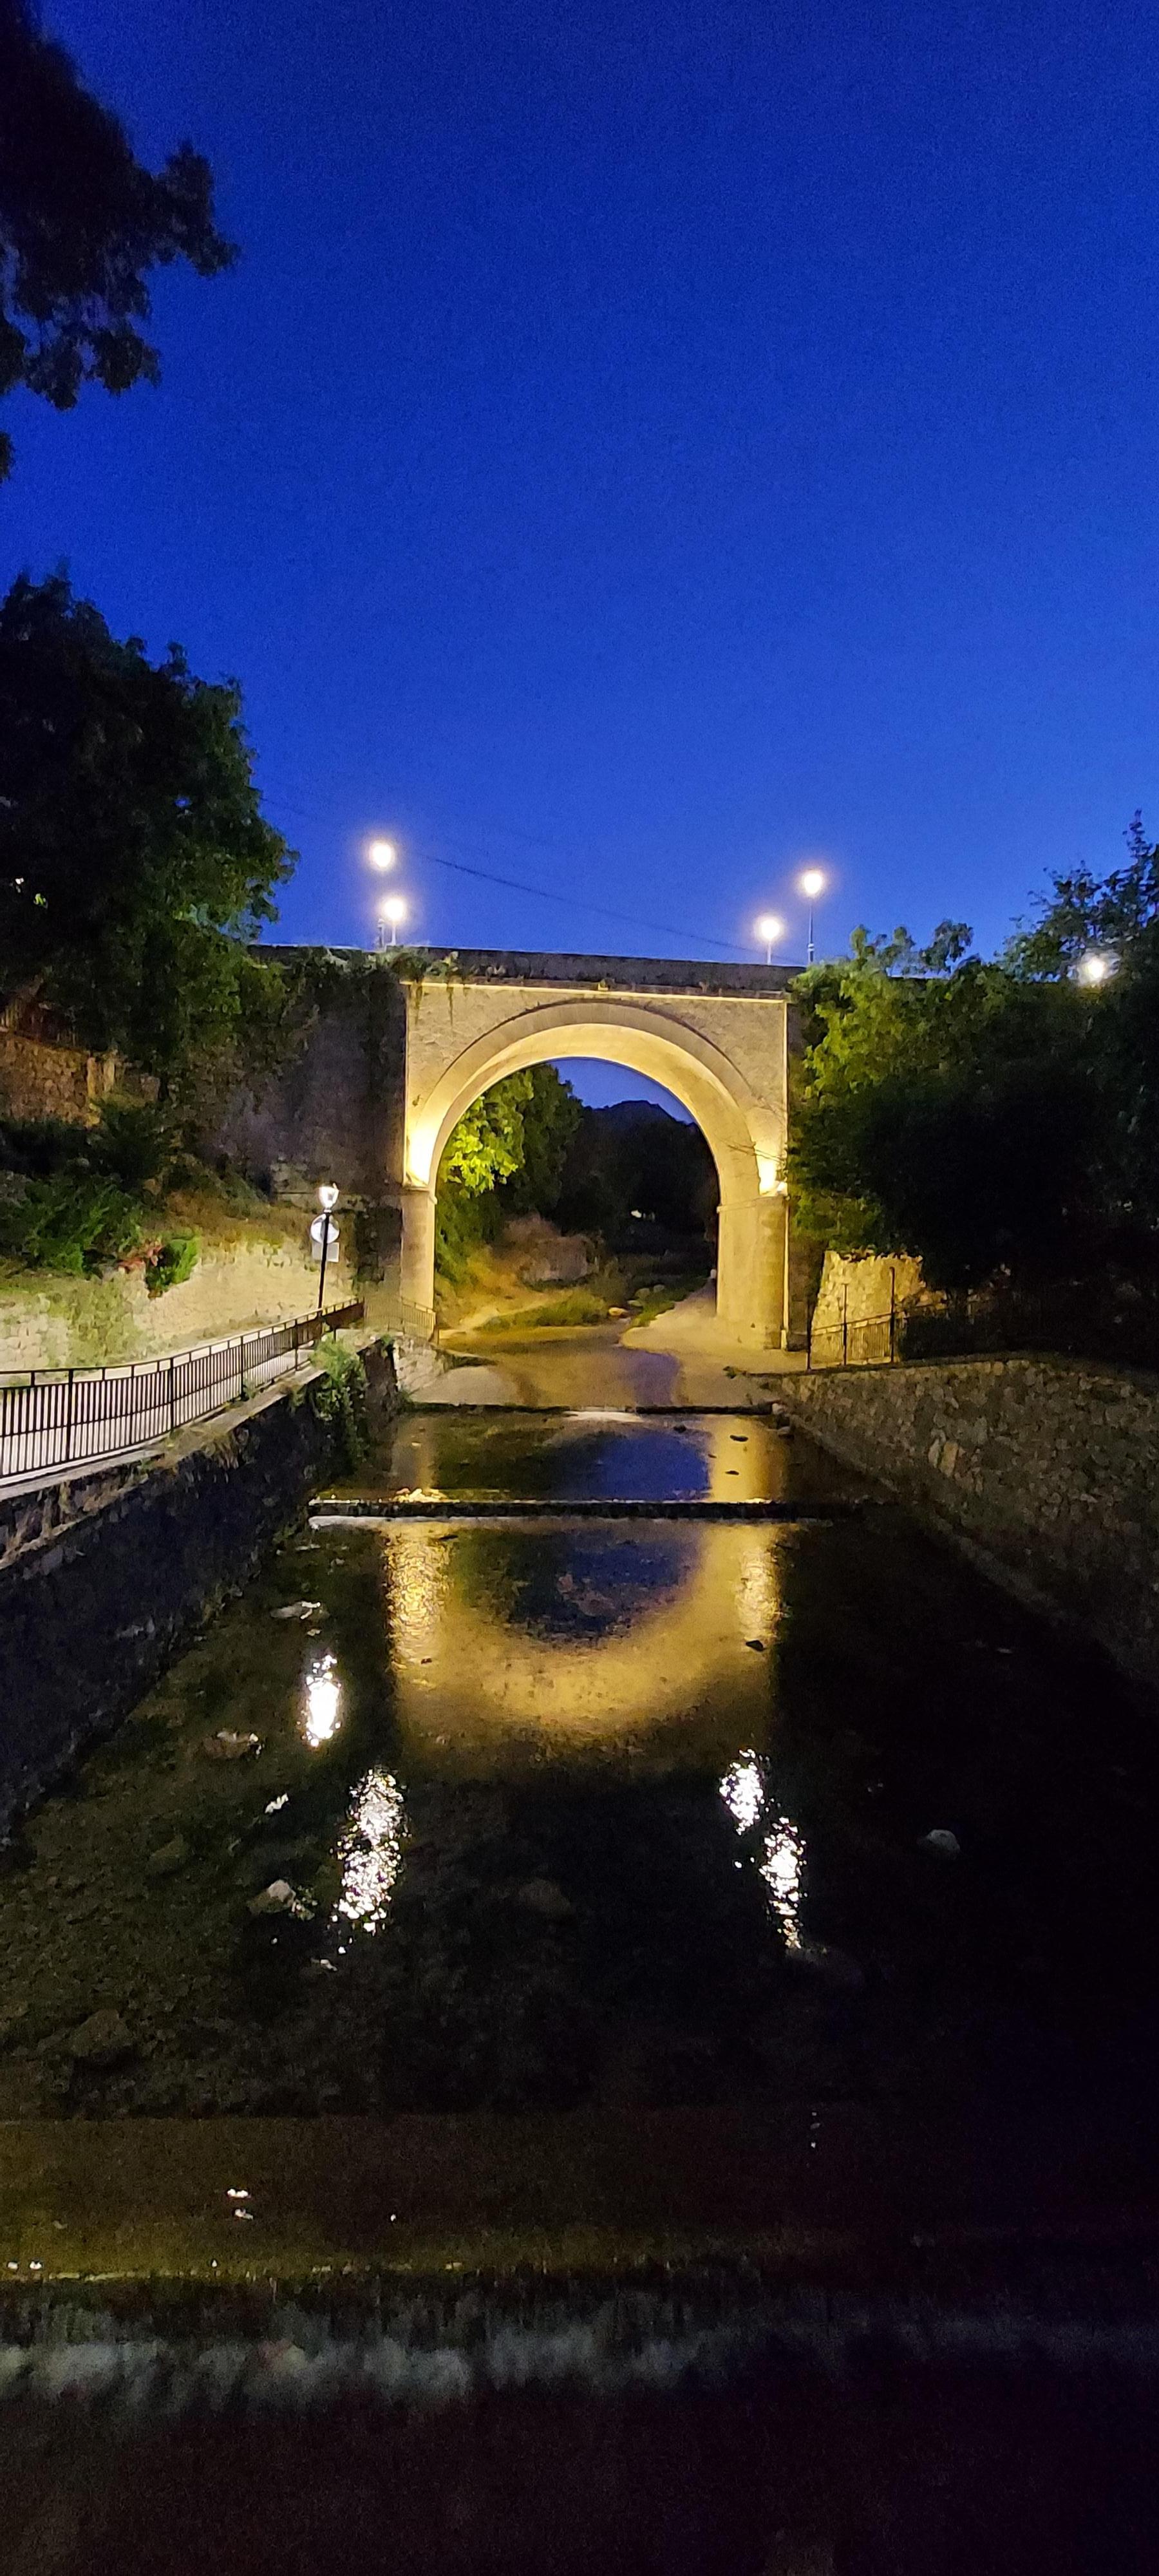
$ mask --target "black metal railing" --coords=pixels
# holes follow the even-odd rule
[[[1036,1352],[1151,1370],[1159,1370],[1159,1292],[1153,1284],[1110,1280],[1054,1283],[1032,1290],[1009,1287],[901,1302],[892,1296],[889,1313],[851,1319],[846,1298],[841,1315],[825,1324],[810,1323],[806,1364],[811,1369]]]
[[[167,1437],[186,1424],[214,1413],[256,1392],[301,1364],[302,1355],[325,1335],[364,1319],[360,1300],[164,1358],[91,1370],[36,1371],[0,1383],[0,1483],[57,1468],[113,1457]]]

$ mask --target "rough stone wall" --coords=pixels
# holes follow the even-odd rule
[[[892,1487],[904,1501],[972,1544],[998,1576],[1069,1617],[1100,1642],[1125,1671],[1159,1684],[1159,1380],[1065,1359],[1016,1357],[801,1373],[778,1380],[778,1395],[799,1414],[803,1426],[845,1458]]]
[[[222,1110],[209,1141],[276,1198],[316,1211],[316,1186],[324,1178],[338,1183],[346,1209],[359,1215],[358,1266],[372,1286],[397,1273],[403,1152],[406,1022],[404,991],[384,958],[359,955],[346,970],[334,965],[297,1048],[257,1094],[239,1093]]]
[[[78,1048],[41,1041],[0,1025],[0,1112],[22,1121],[54,1117],[70,1124],[90,1125],[96,1122],[101,1101],[115,1092],[129,1092],[135,1097],[152,1096],[157,1088],[132,1073],[115,1052],[95,1056]]]
[[[221,1602],[242,1589],[267,1546],[297,1519],[313,1486],[340,1467],[333,1428],[311,1401],[322,1375],[315,1369],[292,1386],[271,1391],[229,1417],[180,1434],[157,1462],[128,1469],[123,1465],[39,1488],[36,1496],[5,1507],[0,1585],[0,1834],[81,1748],[123,1717]],[[392,1352],[381,1346],[364,1350],[373,1411],[381,1420],[398,1401]]]
[[[815,1332],[839,1326],[845,1313],[850,1324],[889,1317],[892,1283],[897,1307],[922,1292],[923,1284],[920,1263],[906,1256],[850,1258],[826,1249],[812,1320]]]
[[[205,1244],[191,1278],[154,1299],[148,1295],[142,1270],[119,1270],[102,1279],[70,1279],[42,1271],[0,1281],[0,1372],[100,1365],[174,1352],[260,1325],[309,1314],[317,1304],[319,1270],[308,1249],[308,1220],[303,1212],[301,1222],[281,1238],[242,1237],[222,1245]],[[328,1260],[326,1290],[328,1305],[351,1297],[353,1225],[348,1221],[340,1230],[339,1257]]]

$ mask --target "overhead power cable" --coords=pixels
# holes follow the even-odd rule
[[[576,894],[566,894],[515,879],[480,866],[442,856],[433,851],[414,848],[413,855],[422,862],[544,902],[687,943],[685,954],[694,955],[706,945],[747,960],[751,958],[751,948],[745,945],[592,902]],[[280,798],[283,809],[324,829],[330,828],[327,819]]]
[[[427,863],[543,901],[667,937],[727,950],[746,958],[750,952],[740,944],[681,928],[589,901],[571,894],[565,895],[428,851],[418,851],[415,855]]]

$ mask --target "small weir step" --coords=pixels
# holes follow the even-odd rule
[[[710,1522],[772,1522],[796,1524],[847,1518],[864,1506],[858,1498],[809,1503],[766,1500],[551,1498],[399,1496],[315,1496],[308,1506],[311,1527],[352,1520],[376,1523],[400,1521],[620,1520]]]

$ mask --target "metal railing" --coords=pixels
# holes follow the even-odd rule
[[[888,1364],[903,1355],[906,1312],[896,1299],[895,1275],[891,1274],[891,1296],[888,1314],[850,1319],[848,1312],[848,1291],[844,1289],[841,1315],[833,1323],[817,1325],[811,1316],[807,1335],[806,1366],[811,1370],[820,1368]]]
[[[97,1370],[33,1371],[0,1383],[0,1483],[61,1467],[112,1457],[166,1438],[187,1423],[208,1416],[256,1392],[301,1364],[302,1354],[327,1334],[364,1319],[364,1305],[359,1301],[152,1361],[115,1365]]]
[[[821,1325],[811,1322],[807,1339],[807,1367],[817,1369],[1035,1352],[1155,1371],[1159,1369],[1159,1289],[1154,1282],[1097,1281],[1054,1282],[1037,1289],[1003,1287],[899,1302],[893,1294],[889,1313],[850,1319],[846,1293],[840,1317]]]

